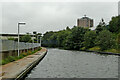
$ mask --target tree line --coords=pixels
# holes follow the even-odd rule
[[[108,25],[106,25],[105,21],[104,23],[104,19],[103,18],[97,26],[95,30],[93,30],[86,28],[81,27],[73,26],[73,28],[66,27],[66,29],[58,31],[50,31],[45,33],[42,38],[42,46],[49,47],[57,47],[69,50],[94,50],[99,51],[114,52],[118,52],[116,53],[120,52],[120,16],[114,16],[116,17],[112,17],[112,18]]]

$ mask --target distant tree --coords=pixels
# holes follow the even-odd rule
[[[87,49],[95,46],[96,33],[95,31],[89,31],[85,33],[84,38],[84,47]]]
[[[70,29],[67,25],[66,30],[70,30]]]
[[[9,38],[7,39],[9,40],[14,40],[16,39],[11,37]]]
[[[84,35],[87,30],[88,32],[88,29],[85,29],[81,27],[73,27],[71,31],[71,35],[70,33],[65,42],[65,47],[66,49],[70,49],[79,50],[82,46],[83,48]]]
[[[99,25],[103,26],[107,26],[106,25],[103,18],[102,18],[99,24]]]
[[[28,32],[25,34],[30,35],[30,33]]]
[[[44,46],[48,47],[49,46],[51,42],[50,37],[54,34],[56,33],[52,31],[49,32],[45,32],[47,33],[43,34],[42,41],[42,46]]]
[[[120,32],[117,37],[118,48],[120,51]]]
[[[96,33],[102,32],[101,31],[106,29],[107,27],[105,23],[103,17],[100,22],[96,28],[95,31],[96,29]]]
[[[69,36],[71,32],[68,28],[67,30],[64,31],[64,30],[58,32],[57,36],[58,46],[59,47],[64,47],[65,39],[66,41],[68,34]]]
[[[31,40],[31,36],[27,34],[28,35],[25,35],[21,37],[20,38],[20,42],[30,42]]]
[[[113,35],[110,31],[106,30],[104,30],[100,32],[96,39],[96,45],[99,46],[100,46],[101,50],[105,50],[113,48],[113,47],[115,44],[115,39],[114,41]]]
[[[48,47],[58,47],[57,34],[59,33],[55,33],[51,36],[50,36],[49,40],[49,44]]]
[[[38,33],[37,36],[38,34],[41,38],[42,34],[43,33]]]
[[[120,16],[115,16],[117,17],[112,17],[112,19],[109,23],[109,27],[108,28],[111,32],[115,33],[119,33],[120,31]]]
[[[35,31],[33,31],[33,34],[37,34],[37,32]]]

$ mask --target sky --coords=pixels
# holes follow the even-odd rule
[[[91,18],[94,19],[94,29],[99,22],[100,22],[101,18],[103,18],[107,24],[108,24],[111,19],[111,17],[119,15],[118,14],[118,1],[112,2],[114,1],[106,2],[87,2],[89,1],[83,2],[79,2],[75,1],[69,2],[71,1],[63,2],[65,1],[61,2],[56,1],[48,2],[49,1],[43,2],[16,2],[12,1],[10,2],[3,2],[2,5],[2,15],[0,14],[2,18],[2,32],[0,29],[0,33],[17,33],[17,23],[20,22],[26,22],[26,25],[21,25],[20,28],[20,33],[24,33],[28,32],[32,33],[34,31],[41,32],[39,33],[44,33],[48,31],[56,31],[65,29],[68,25],[71,29],[74,25],[77,25],[77,19],[82,17],[85,15],[86,15]]]
[[[119,0],[118,7],[118,15],[120,15],[120,2]]]

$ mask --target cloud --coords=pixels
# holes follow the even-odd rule
[[[3,22],[2,29],[3,33],[17,33],[17,23],[20,22],[26,22],[26,25],[20,27],[20,31],[21,33],[37,31],[43,33],[47,31],[54,30],[61,30],[66,28],[66,26],[70,26],[71,27],[77,24],[76,23],[77,18],[80,18],[85,14],[89,17],[94,19],[95,23],[95,27],[98,24],[101,18],[104,18],[106,22],[110,22],[109,21],[112,16],[116,16],[118,12],[118,6],[117,2],[81,2],[45,2],[10,2],[6,2],[8,3],[3,3],[2,8],[2,20],[3,18],[2,24]]]

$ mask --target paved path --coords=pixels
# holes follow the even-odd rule
[[[35,61],[36,61],[44,56],[47,50],[45,48],[41,48],[43,49],[39,51],[32,55],[30,55],[26,57],[25,57],[22,59],[12,62],[2,66],[0,66],[0,68],[1,70],[2,67],[2,71],[0,70],[0,74],[1,73],[0,77],[3,78],[15,78],[28,67]]]

